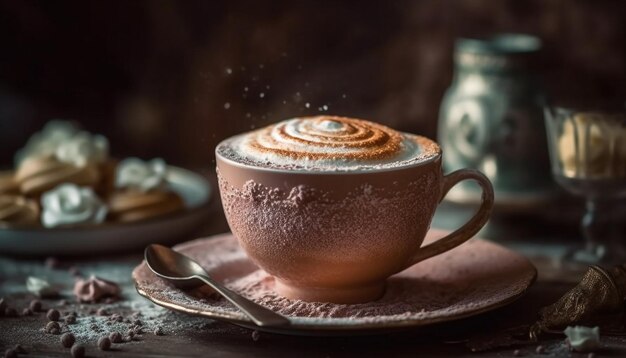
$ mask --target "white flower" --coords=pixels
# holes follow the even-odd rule
[[[115,184],[117,188],[130,188],[139,190],[144,192],[163,187],[166,183],[167,167],[163,159],[157,158],[147,162],[137,158],[128,158],[119,163],[116,172]]]
[[[55,156],[59,161],[71,164],[78,167],[83,167],[90,163],[102,163],[107,159],[109,146],[106,138],[100,135],[92,135],[86,132],[81,132],[59,144],[55,151]]]
[[[570,346],[574,350],[580,352],[591,352],[600,348],[599,327],[593,327],[593,328],[581,326],[568,326],[564,331]]]
[[[78,131],[77,127],[70,122],[61,120],[53,120],[48,122],[41,131],[34,134],[30,137],[25,146],[16,153],[15,158],[15,162],[19,165],[24,159],[35,156],[44,156],[53,155],[59,145],[73,137]]]
[[[107,213],[107,208],[95,194],[91,188],[78,186],[73,184],[63,184],[50,191],[44,193],[41,200],[42,208],[42,224],[46,227],[68,226],[69,225],[91,223],[100,223],[104,221]]]

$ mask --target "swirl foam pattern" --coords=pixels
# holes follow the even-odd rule
[[[312,169],[348,169],[390,164],[399,164],[408,160],[431,156],[439,152],[437,144],[423,137],[404,134],[382,125],[365,120],[333,116],[317,116],[289,119],[237,137],[229,144],[238,157],[270,167],[290,167]]]

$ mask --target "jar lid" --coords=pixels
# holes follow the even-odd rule
[[[506,55],[525,54],[539,51],[541,48],[541,40],[537,37],[525,34],[500,34],[484,38],[461,38],[456,41],[456,52],[483,54]]]
[[[541,49],[541,40],[535,36],[523,34],[499,34],[490,37],[481,39],[475,38],[461,38],[456,41],[455,62],[463,68],[468,68],[483,71],[493,71],[497,72],[515,70],[519,70],[527,67],[536,53]]]

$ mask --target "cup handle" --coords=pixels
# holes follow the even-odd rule
[[[409,262],[409,266],[449,250],[465,242],[475,235],[488,221],[494,202],[494,193],[492,185],[488,178],[479,171],[471,169],[461,169],[444,176],[442,182],[440,200],[441,201],[452,187],[461,181],[470,179],[476,181],[480,186],[482,190],[481,203],[478,210],[471,219],[460,228],[446,236],[434,242],[420,248]]]

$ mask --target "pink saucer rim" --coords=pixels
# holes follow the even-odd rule
[[[365,332],[398,329],[404,329],[418,327],[459,320],[479,315],[509,305],[524,296],[537,279],[538,273],[536,268],[528,258],[500,244],[474,236],[473,240],[480,240],[510,252],[524,259],[528,267],[532,269],[532,274],[522,287],[515,293],[503,299],[481,307],[471,308],[466,311],[443,316],[415,319],[393,320],[382,322],[355,322],[349,318],[324,318],[302,317],[286,317],[293,323],[285,327],[258,327],[251,320],[229,312],[219,310],[207,311],[192,308],[172,302],[168,302],[154,297],[141,288],[134,273],[146,265],[144,260],[133,270],[132,278],[135,284],[135,288],[139,295],[160,306],[179,312],[221,321],[249,328],[275,333],[298,334],[311,334],[338,333],[351,331],[356,332]],[[207,240],[212,240],[233,235],[229,232],[196,239],[181,243],[175,246],[188,245]],[[444,230],[430,229],[445,234]]]

